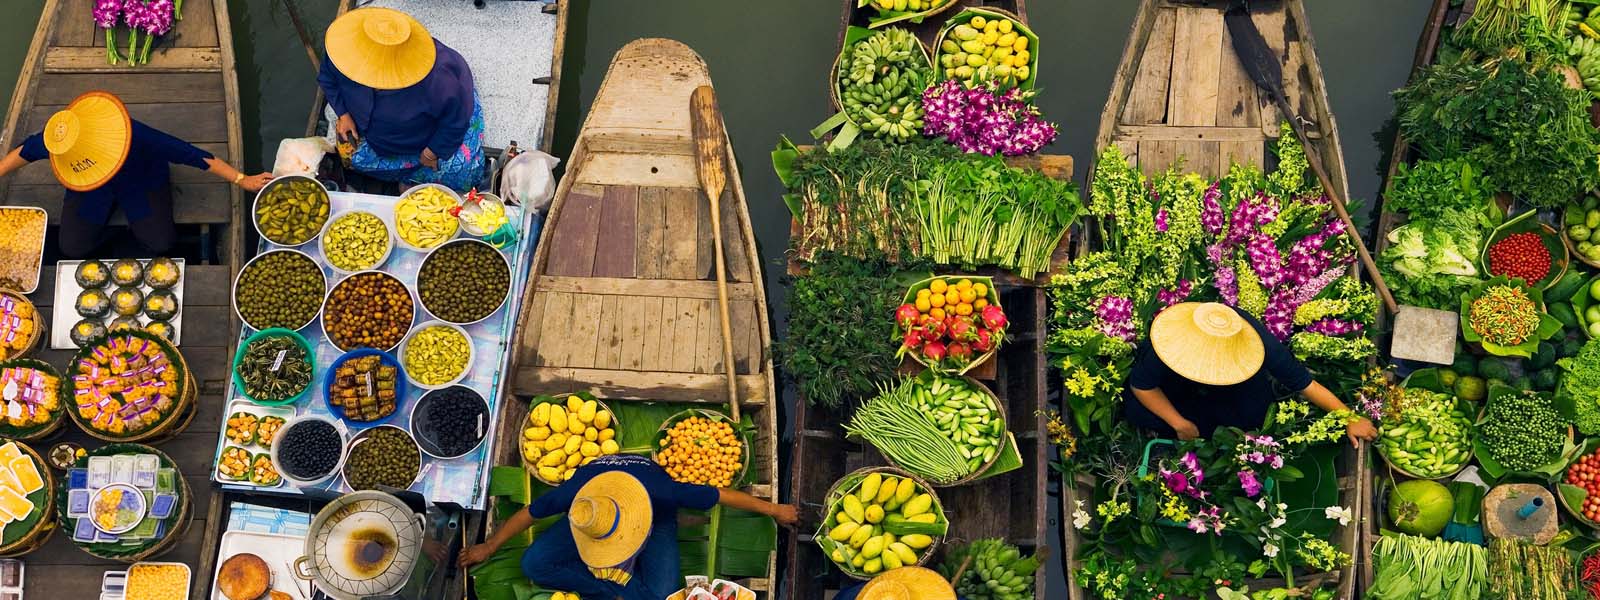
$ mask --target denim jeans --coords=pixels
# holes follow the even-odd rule
[[[523,555],[522,568],[526,576],[541,587],[554,591],[575,592],[585,600],[612,600],[619,597],[625,600],[661,600],[683,587],[680,563],[676,517],[656,521],[634,564],[633,577],[625,588],[613,582],[597,579],[579,557],[567,517],[563,517],[537,537]]]

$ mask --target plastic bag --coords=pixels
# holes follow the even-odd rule
[[[277,151],[272,174],[276,177],[291,175],[303,175],[315,177],[322,158],[325,154],[334,150],[334,146],[327,139],[316,137],[281,140]]]
[[[549,206],[555,193],[556,183],[553,170],[560,160],[543,152],[531,150],[521,153],[510,161],[502,168],[501,197],[509,204],[521,204],[525,209],[542,214]]]

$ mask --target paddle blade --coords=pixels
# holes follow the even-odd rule
[[[1224,19],[1232,41],[1233,48],[1247,74],[1256,85],[1269,93],[1275,98],[1283,97],[1284,92],[1283,75],[1280,61],[1273,50],[1268,44],[1250,15],[1248,7],[1242,2],[1236,2],[1225,12]]]
[[[713,200],[719,199],[726,184],[726,134],[713,87],[700,85],[691,95],[691,115],[693,136],[696,149],[697,170],[700,183],[707,196]]]

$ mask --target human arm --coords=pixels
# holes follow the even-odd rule
[[[519,510],[497,528],[494,534],[482,543],[469,546],[462,549],[458,556],[459,567],[466,568],[484,562],[497,551],[508,540],[528,529],[535,523],[535,519],[528,510]]]
[[[22,147],[19,146],[8,153],[2,158],[0,158],[0,177],[6,176],[30,162],[22,157]]]
[[[442,158],[451,156],[461,147],[469,128],[474,108],[472,93],[469,86],[447,86],[452,92],[448,95],[437,99],[434,111],[436,116],[436,125],[423,150],[420,154],[423,164],[431,168],[437,168],[437,162]]]
[[[766,501],[746,493],[726,488],[718,488],[718,504],[732,508],[770,516],[780,524],[786,527],[793,526],[798,520],[797,508],[793,505],[781,504]]]
[[[269,173],[247,175],[207,151],[169,134],[134,121],[134,129],[139,151],[154,153],[168,163],[185,165],[209,172],[222,180],[251,192],[257,191],[273,179]]]
[[[1130,388],[1134,396],[1143,406],[1173,429],[1180,440],[1192,440],[1198,438],[1200,434],[1196,425],[1181,415],[1163,391],[1159,388],[1143,389],[1135,386]]]
[[[1323,385],[1313,380],[1310,384],[1300,391],[1301,396],[1311,403],[1327,412],[1336,413],[1341,411],[1350,414],[1346,424],[1347,436],[1353,446],[1358,446],[1360,442],[1374,440],[1377,436],[1377,431],[1374,425],[1367,418],[1354,414],[1342,401]]]
[[[257,192],[274,178],[270,173],[261,173],[254,175],[246,175],[225,162],[213,157],[205,158],[206,171],[232,184],[237,185],[249,192]]]

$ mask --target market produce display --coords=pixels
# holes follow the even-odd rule
[[[398,427],[385,425],[366,430],[352,438],[347,451],[348,457],[343,467],[343,474],[348,485],[355,491],[374,489],[381,485],[398,489],[408,489],[416,480],[420,473],[420,450],[411,435]]]
[[[1373,548],[1375,580],[1366,588],[1365,597],[1371,600],[1414,600],[1418,598],[1467,599],[1481,598],[1487,587],[1488,575],[1488,557],[1483,547],[1475,544],[1438,540],[1408,535],[1379,537]]]
[[[1036,67],[1037,37],[1023,24],[997,12],[968,10],[958,15],[942,33],[935,61],[942,70],[942,79],[954,79],[971,88],[991,83],[1006,87],[1022,87],[1031,88]]]
[[[281,246],[298,246],[311,240],[323,230],[329,216],[330,199],[326,188],[317,180],[302,176],[286,176],[275,179],[259,192],[255,201],[254,220],[257,231],[265,239]]]
[[[390,355],[374,351],[356,351],[347,354],[335,361],[327,379],[327,401],[335,414],[350,422],[372,422],[385,419],[396,411],[405,391],[400,368]]]
[[[459,221],[451,211],[460,206],[460,202],[453,192],[439,185],[430,184],[416,187],[406,192],[394,206],[394,221],[397,235],[402,244],[411,249],[425,251],[439,246],[455,237],[459,228]]]
[[[1006,425],[1003,413],[991,392],[976,380],[930,375],[927,380],[932,385],[916,390],[918,407],[924,414],[930,416],[944,435],[953,441],[962,455],[966,457],[970,471],[976,473],[992,462],[1007,442]]]
[[[0,447],[0,531],[0,547],[11,548],[28,536],[36,535],[42,521],[50,518],[49,512],[55,508],[51,506],[49,497],[54,491],[49,485],[52,481],[46,478],[48,474],[37,453],[30,447],[15,441],[8,441]]]
[[[192,574],[190,569],[181,564],[169,563],[153,563],[141,562],[129,567],[124,595],[124,600],[178,600],[183,598],[181,591],[188,589]],[[269,600],[281,600],[276,597]]]
[[[1521,600],[1562,600],[1570,598],[1566,591],[1577,588],[1569,553],[1563,548],[1556,546],[1540,546],[1515,540],[1497,538],[1490,541],[1488,547],[1488,579],[1490,583],[1486,596],[1492,598],[1513,598]]]
[[[313,358],[305,341],[292,331],[281,329],[264,330],[248,339],[237,355],[233,369],[236,383],[246,397],[261,403],[274,404],[288,402],[301,397],[309,387],[313,376]]]
[[[897,142],[905,142],[916,138],[923,125],[921,94],[933,77],[924,48],[914,35],[903,29],[892,27],[875,31],[854,29],[847,37],[847,47],[838,59],[835,70],[837,100],[848,118],[861,130],[872,133],[874,137]]]
[[[164,424],[176,414],[192,382],[187,380],[183,358],[163,340],[142,332],[119,332],[100,339],[84,349],[73,359],[70,377],[73,381],[72,398],[76,410],[70,412],[79,426],[94,434],[110,438],[133,437]]]
[[[345,446],[342,434],[332,423],[319,419],[300,419],[284,425],[280,433],[281,437],[273,445],[272,459],[277,471],[300,482],[315,482],[324,479],[333,473],[345,459]]]
[[[392,236],[386,223],[378,216],[369,211],[344,211],[328,222],[320,244],[322,254],[329,265],[342,272],[353,272],[378,268],[390,254],[393,244]]]
[[[653,454],[654,460],[665,468],[673,479],[680,482],[724,488],[731,487],[748,465],[748,457],[744,451],[745,443],[729,418],[719,413],[696,410],[678,415],[663,424]]]
[[[379,271],[368,271],[351,275],[340,281],[329,291],[324,306],[323,328],[329,341],[338,349],[348,351],[360,348],[393,349],[402,341],[411,329],[415,316],[415,308],[410,290],[395,276]]]
[[[18,207],[0,207],[0,288],[25,292],[31,292],[38,284],[47,225],[47,214],[43,209]]]
[[[233,304],[243,321],[253,329],[262,330],[276,327],[293,330],[303,328],[313,320],[321,309],[326,291],[326,277],[315,261],[303,253],[291,250],[276,250],[260,254],[247,263],[236,280],[233,292]]]
[[[481,321],[495,313],[506,301],[510,288],[510,267],[504,256],[490,245],[476,240],[460,240],[448,243],[429,253],[418,271],[417,285],[419,299],[426,310],[439,319],[450,323],[465,324]]]
[[[1537,233],[1525,232],[1511,235],[1491,244],[1486,252],[1489,260],[1488,272],[1494,276],[1505,276],[1512,279],[1520,279],[1527,282],[1537,282],[1543,280],[1549,275],[1551,267],[1551,256]]]
[[[1561,359],[1557,361],[1562,373],[1560,384],[1561,397],[1569,399],[1573,408],[1573,426],[1584,435],[1600,434],[1600,343],[1590,339],[1574,356]]]
[[[423,388],[430,389],[451,385],[463,378],[471,367],[474,355],[471,338],[460,327],[439,322],[423,323],[409,336],[400,349],[400,358],[406,374],[412,382]]]
[[[1388,498],[1388,521],[1403,533],[1432,538],[1442,532],[1454,511],[1454,498],[1446,486],[1431,480],[1418,479],[1400,482],[1391,491]]]
[[[617,437],[618,425],[614,413],[587,394],[570,394],[563,401],[551,396],[540,396],[535,398],[528,414],[521,446],[524,467],[539,481],[553,486],[570,479],[577,467],[587,464],[599,456],[617,454],[621,449]]]
[[[896,309],[894,317],[901,335],[900,353],[907,355],[936,371],[962,373],[994,356],[1003,341],[1009,323],[991,279],[982,277],[940,276],[919,282],[907,292],[902,305]]]
[[[73,463],[64,482],[54,491],[57,510],[57,525],[79,549],[101,559],[132,560],[144,553],[159,550],[175,541],[174,532],[181,531],[190,509],[189,489],[170,457],[149,446],[115,443],[100,447],[81,456]]]
[[[923,94],[922,101],[926,112],[923,132],[925,136],[942,139],[965,152],[987,155],[1021,156],[1035,153],[1055,140],[1058,129],[1056,124],[1044,120],[1041,112],[1032,102],[1035,92],[1016,87],[1000,91],[990,86],[967,88],[955,80],[946,81],[930,87]]]
[[[1571,435],[1566,423],[1557,411],[1550,395],[1527,391],[1516,391],[1505,388],[1491,388],[1487,405],[1477,427],[1476,446],[1479,461],[1489,474],[1496,477],[1505,472],[1545,472],[1552,475],[1560,471],[1560,457],[1570,448]]]
[[[1567,468],[1562,484],[1558,486],[1558,494],[1570,509],[1579,517],[1587,520],[1591,523],[1600,523],[1600,447],[1575,458]]]
[[[954,577],[957,571],[968,557],[973,558],[959,580],[951,581],[960,597],[970,600],[1027,600],[1035,598],[1034,587],[1034,574],[1040,565],[1040,558],[1037,554],[1023,558],[1020,549],[999,538],[980,539],[948,550],[938,571],[947,578]]]
[[[115,261],[110,267],[110,280],[113,285],[120,287],[133,286],[142,282],[144,273],[144,264],[137,259],[125,258]]]
[[[458,385],[428,392],[418,401],[411,418],[411,426],[421,448],[425,453],[442,458],[452,458],[464,455],[477,448],[486,435],[491,422],[483,397],[470,388]]]
[[[1548,340],[1561,331],[1561,322],[1543,311],[1544,294],[1537,288],[1529,288],[1523,280],[1499,276],[1474,286],[1462,294],[1460,311],[1462,336],[1468,342],[1477,343],[1488,353],[1500,356],[1532,357],[1540,342]]]
[[[1595,231],[1600,228],[1600,199],[1592,195],[1584,195],[1581,200],[1570,201],[1562,212],[1562,220],[1565,225],[1564,236],[1579,259],[1591,266],[1600,267],[1600,249],[1596,249],[1596,242],[1600,242],[1600,236]]]
[[[1005,447],[1005,422],[989,391],[969,380],[947,378],[925,371],[921,376],[881,387],[881,394],[861,407],[844,427],[846,432],[869,442],[897,466],[936,484],[951,484],[981,473]]]
[[[43,316],[36,309],[32,302],[21,296],[8,292],[0,292],[0,360],[23,356],[34,348],[44,329]]]
[[[52,431],[62,417],[67,405],[66,397],[63,393],[61,378],[56,370],[47,363],[26,358],[0,362],[0,414],[0,436],[13,439],[31,439]]]
[[[1382,424],[1379,451],[1390,464],[1408,475],[1429,479],[1447,476],[1459,470],[1469,462],[1472,456],[1472,419],[1465,408],[1450,395],[1419,388],[1406,388],[1392,418],[1385,418]]]
[[[933,555],[937,541],[945,535],[948,525],[942,508],[931,490],[912,478],[894,470],[880,470],[869,473],[855,472],[836,483],[827,500],[827,516],[815,537],[816,543],[841,571],[852,577],[867,578],[880,572],[906,566],[919,565]]]
[[[103,331],[147,331],[169,341],[178,341],[181,327],[184,291],[182,286],[184,262],[171,258],[158,257],[147,259],[124,258],[108,264],[97,260],[59,262],[57,266],[55,298],[59,306],[71,301],[80,320],[73,320],[57,313],[53,326],[68,332],[67,338],[53,337],[51,347],[55,349],[79,348]]]

